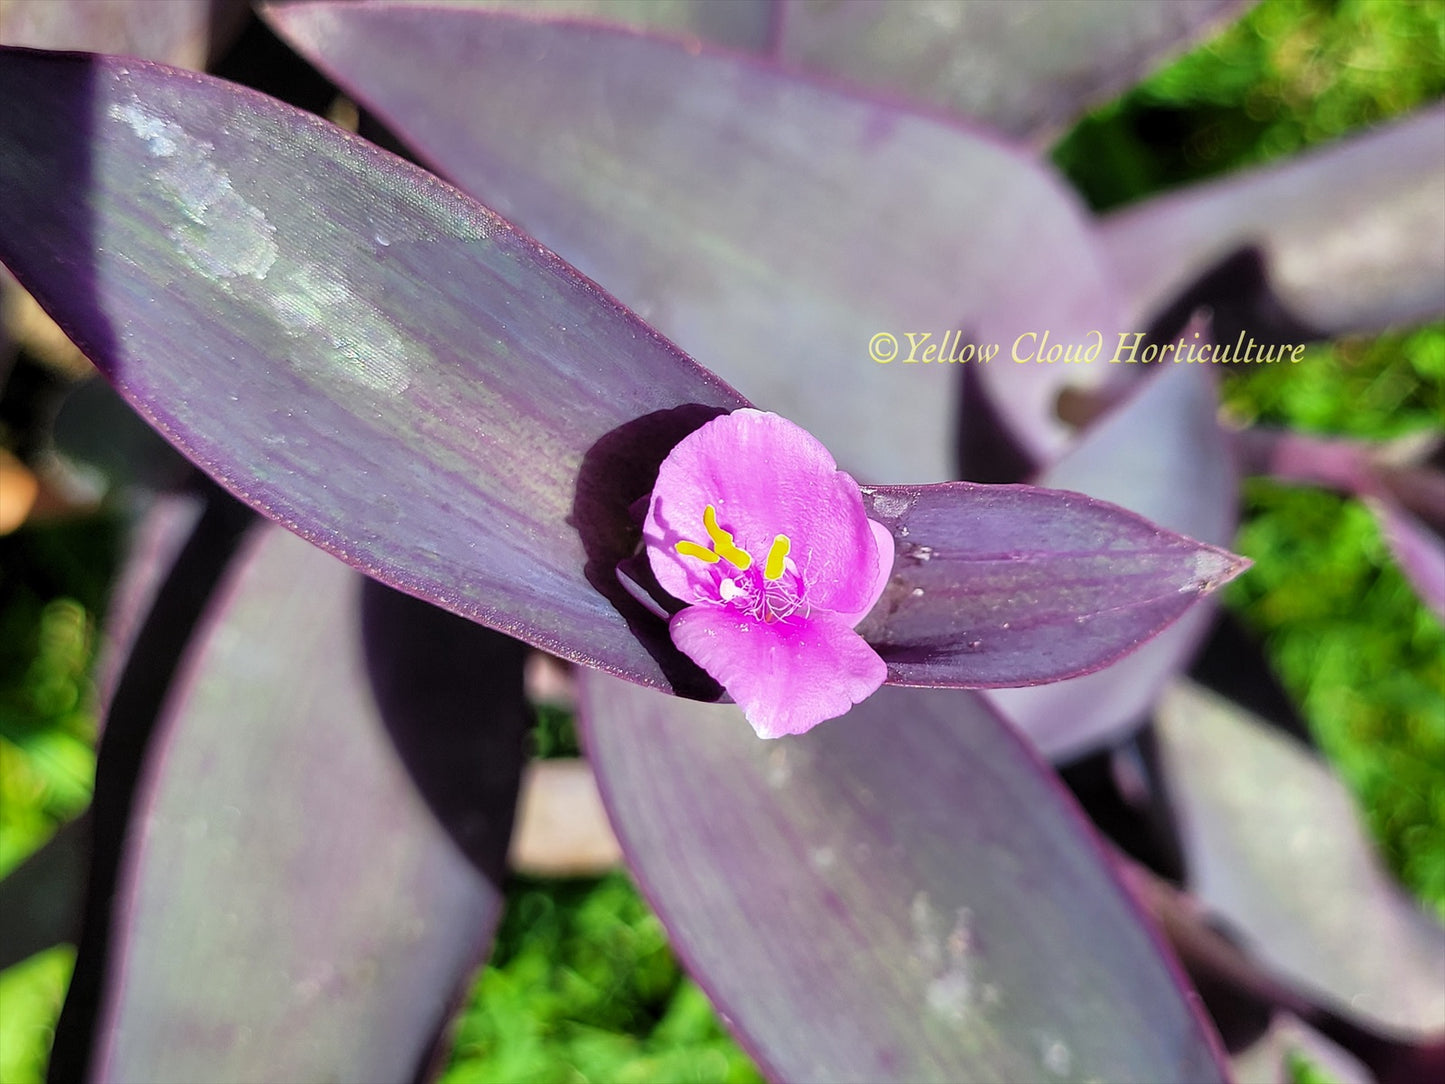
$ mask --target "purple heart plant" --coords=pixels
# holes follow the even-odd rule
[[[1305,748],[1184,675],[1212,628],[1210,594],[1249,565],[1231,552],[1240,471],[1278,473],[1367,495],[1424,596],[1442,609],[1439,475],[1418,461],[1386,464],[1374,449],[1220,424],[1216,370],[1224,358],[1284,359],[1307,342],[1445,313],[1445,128],[1439,108],[1278,167],[1206,183],[1096,219],[1037,152],[1045,137],[1240,6],[1235,3],[577,3],[303,2],[264,6],[230,57],[272,32],[270,62],[220,71],[277,93],[135,57],[21,48],[95,43],[0,34],[0,259],[136,411],[208,479],[151,491],[115,602],[77,965],[54,1042],[53,1080],[415,1080],[434,1076],[447,1026],[492,938],[525,745],[524,661],[541,651],[572,665],[586,750],[628,863],[687,966],[769,1079],[1227,1081],[1233,1055],[1312,1041],[1385,1080],[1406,1080],[1445,1058],[1445,936],[1386,880],[1333,780]],[[1101,755],[1136,810],[1168,811],[1174,865],[1100,834],[1053,767]],[[276,82],[300,54],[362,108],[360,137],[276,97],[323,106],[332,87]]]

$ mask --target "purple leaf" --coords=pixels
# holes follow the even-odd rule
[[[773,31],[775,0],[728,0],[724,4],[706,0],[450,0],[458,6],[511,13],[531,19],[596,20],[649,31],[694,36],[717,45],[752,52],[762,52],[768,48]]]
[[[203,511],[203,500],[195,494],[170,494],[156,497],[129,533],[125,560],[110,593],[96,671],[97,705],[102,727],[109,713],[110,705],[150,613],[173,567],[196,528]]]
[[[98,751],[95,788],[89,813],[92,837],[84,916],[74,971],[55,1034],[49,1073],[56,1079],[90,1079],[98,1008],[105,991],[115,929],[111,921],[122,858],[127,849],[127,831],[164,698],[217,583],[255,519],[249,511],[212,487],[208,487],[198,518],[181,503],[167,502],[139,534],[145,544],[132,551],[131,564],[121,581],[131,593],[111,630],[119,633],[110,646],[125,652],[124,666],[115,669],[105,690],[104,732]]]
[[[249,14],[245,0],[168,0],[160,5],[151,0],[0,0],[0,44],[53,49],[85,50],[132,56],[199,69],[227,43],[236,36]]]
[[[1273,1016],[1265,1033],[1254,1043],[1230,1058],[1237,1084],[1285,1084],[1296,1079],[1292,1064],[1297,1056],[1304,1055],[1315,1068],[1322,1070],[1337,1084],[1375,1084],[1375,1079],[1361,1063],[1292,1014],[1281,1012]]]
[[[495,882],[505,852],[520,762],[521,649],[493,633],[381,588],[285,532],[268,526],[254,536],[207,619],[161,717],[122,866],[93,1076],[98,1080],[409,1079],[416,1074],[489,937],[501,903]]]
[[[627,509],[650,490],[660,460],[688,432],[741,399],[544,250],[431,176],[291,108],[219,82],[138,63],[17,52],[2,55],[0,90],[29,107],[0,116],[1,256],[141,412],[184,452],[249,504],[385,582],[564,656],[646,683],[696,691],[700,675],[667,640],[665,627],[620,588],[614,568],[633,553],[639,532]],[[896,680],[973,685],[1037,682],[1102,666],[1179,616],[1201,594],[1242,570],[1240,560],[1075,496],[963,485],[873,490],[872,509],[902,542],[900,567],[869,627]]]
[[[1117,300],[1077,198],[1029,153],[945,121],[858,96],[759,62],[596,27],[538,24],[466,9],[418,11],[405,5],[302,3],[268,9],[277,31],[369,107],[428,161],[597,280],[662,332],[758,404],[808,428],[859,480],[927,482],[953,477],[951,430],[960,364],[906,363],[913,334],[920,359],[932,347],[952,356],[975,344],[1001,351],[983,370],[1008,391],[999,399],[1011,425],[1044,424],[1048,449],[1061,445],[1068,431],[1052,419],[1054,388],[1028,378],[1008,355],[1019,334],[1048,332],[1052,343],[1079,340],[1095,329],[1111,344],[1117,329]],[[1073,366],[1078,381],[1102,378],[1103,366]],[[898,359],[879,365],[891,342],[893,335]]]
[[[1203,998],[1228,1050],[1239,1053],[1264,1035],[1272,1020],[1287,1017],[1304,1021],[1320,1034],[1314,1037],[1341,1046],[1368,1068],[1370,1078],[1382,1084],[1410,1084],[1439,1078],[1445,1065],[1445,1040],[1424,1040],[1364,1028],[1268,973],[1240,947],[1234,935],[1221,931],[1221,922],[1189,894],[1129,859],[1120,855],[1118,868],[1136,898],[1159,923]],[[1324,1058],[1327,1067],[1334,1058]]]
[[[1365,836],[1347,793],[1322,762],[1291,738],[1268,729],[1236,706],[1185,683],[1168,692],[1156,715],[1162,769],[1179,813],[1185,859],[1193,892],[1258,960],[1317,1002],[1389,1035],[1439,1038],[1445,1031],[1445,929],[1426,915],[1390,880]]]
[[[1070,451],[1044,471],[1038,483],[1082,492],[1119,504],[1171,530],[1215,544],[1228,544],[1236,525],[1237,483],[1228,435],[1217,422],[1217,384],[1212,372],[1171,364],[1154,373],[1128,401],[1090,429]],[[1212,606],[1199,606],[1135,652],[1097,673],[1045,686],[989,691],[986,698],[1050,757],[1066,757],[1119,736],[1142,721],[1155,697],[1197,648],[1212,619]]]
[[[977,698],[956,692],[885,689],[852,712],[801,737],[760,744],[735,707],[671,700],[594,673],[584,673],[580,685],[588,750],[629,863],[685,962],[770,1077],[781,1080],[1222,1080],[1207,1032],[1154,939],[1115,878],[1092,833],[1049,773]]]
[[[1445,620],[1445,537],[1394,501],[1387,498],[1374,498],[1366,501],[1379,521],[1386,540],[1402,569],[1420,597],[1440,617]]]
[[[1424,460],[1440,447],[1439,437],[1424,432],[1385,445],[1346,439],[1323,438],[1296,432],[1259,427],[1240,431],[1234,439],[1242,468],[1251,473],[1268,474],[1286,481],[1325,486],[1362,498],[1379,522],[1388,546],[1423,602],[1445,618],[1445,473]]]
[[[898,546],[893,575],[878,605],[857,629],[888,662],[890,680],[906,684],[990,687],[1034,684],[1099,669],[1150,638],[1185,613],[1198,599],[1242,572],[1250,562],[1219,549],[1176,535],[1117,507],[1074,493],[1023,486],[984,486],[956,483],[925,487],[864,487],[867,515],[891,529]]]
[[[1158,197],[1104,219],[1101,233],[1129,299],[1130,319],[1143,322],[1194,278],[1244,245],[1263,246],[1273,292],[1293,316],[1326,337],[1349,332],[1367,332],[1433,318],[1445,310],[1445,108],[1435,107],[1373,132],[1313,152],[1298,159]]]
[[[780,43],[781,57],[800,66],[889,91],[901,92],[989,123],[1004,132],[1044,142],[1087,109],[1126,90],[1166,58],[1213,31],[1248,5],[1237,0],[1207,0],[1187,4],[1142,0],[1120,3],[1109,0],[1013,0],[1009,4],[988,0],[860,0],[843,4],[819,0],[783,0]]]
[[[633,607],[612,573],[636,540],[626,512],[672,444],[710,415],[744,402],[546,251],[434,177],[297,110],[227,84],[136,62],[15,52],[0,53],[0,96],[28,104],[0,115],[0,256],[140,412],[187,455],[245,501],[378,578],[561,654],[656,682],[662,673],[613,604]]]

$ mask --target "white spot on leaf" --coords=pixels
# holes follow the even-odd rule
[[[878,515],[890,518],[899,518],[908,511],[911,505],[909,499],[903,496],[891,493],[886,493],[873,489],[864,490],[872,499],[872,510]]]
[[[166,224],[167,235],[200,272],[214,279],[228,279],[244,276],[263,279],[278,257],[274,228],[261,211],[236,193],[228,176],[208,159],[214,144],[189,136],[181,126],[150,113],[138,101],[123,105],[112,105],[108,111],[110,118],[124,122],[145,145],[154,162],[157,189],[174,203],[181,215]]]
[[[310,264],[282,276],[274,292],[268,298],[281,324],[294,338],[302,340],[307,348],[295,350],[289,360],[303,370],[314,368],[313,359],[320,358],[330,363],[326,371],[352,379],[374,390],[398,394],[410,384],[405,345],[388,318],[373,305],[355,296],[344,282],[319,265]]]
[[[1072,1067],[1072,1055],[1068,1046],[1061,1040],[1047,1036],[1039,1036],[1040,1060],[1047,1071],[1057,1077],[1068,1077]]]
[[[961,1020],[977,1001],[976,963],[973,952],[972,915],[966,907],[958,909],[952,924],[945,929],[946,919],[938,914],[926,893],[919,892],[910,905],[910,920],[913,930],[913,957],[915,965],[921,969],[926,980],[924,1000],[929,1009],[949,1019]]]

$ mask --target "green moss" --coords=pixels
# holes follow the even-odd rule
[[[1222,399],[1231,414],[1243,422],[1285,426],[1309,432],[1383,440],[1438,427],[1445,411],[1445,323],[1435,323],[1410,330],[1386,334],[1374,339],[1353,339],[1308,347],[1298,365],[1288,366],[1228,366]]]
[[[0,1022],[0,1080],[7,1084],[40,1084],[44,1081],[54,1029],[74,965],[74,949],[69,946],[58,946],[42,952],[0,973]]]
[[[1304,714],[1315,737],[1357,799],[1388,864],[1411,890],[1445,917],[1445,719],[1440,690],[1445,687],[1445,628],[1420,602],[1391,557],[1372,515],[1362,504],[1336,494],[1259,479],[1246,484],[1246,516],[1237,541],[1239,551],[1255,559],[1255,567],[1227,590],[1226,601],[1263,639],[1268,656]]]
[[[41,844],[63,823],[88,806],[93,782],[96,722],[90,681],[96,624],[115,563],[117,528],[112,518],[100,517],[52,527],[26,527],[0,541],[0,719],[0,877]]]
[[[1314,1064],[1304,1055],[1298,1052],[1291,1052],[1287,1057],[1287,1068],[1290,1075],[1291,1084],[1337,1084],[1336,1078]]]
[[[445,1084],[492,1081],[531,1084],[602,1081],[654,1084],[676,1081],[748,1084],[761,1080],[749,1061],[723,1033],[705,997],[680,971],[667,946],[661,925],[623,875],[614,874],[595,881],[553,882],[518,880],[509,889],[507,909],[490,966],[485,969],[459,1022],[452,1061],[443,1078]]]
[[[1096,210],[1106,210],[1157,191],[1292,154],[1413,109],[1445,94],[1445,3],[1440,0],[1266,0],[1225,32],[1163,69],[1122,98],[1083,119],[1054,149],[1054,160]]]

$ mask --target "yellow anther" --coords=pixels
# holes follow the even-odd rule
[[[684,540],[676,543],[675,548],[680,555],[696,558],[707,564],[717,563],[720,559],[718,554],[696,543]]]
[[[783,574],[785,566],[785,561],[790,550],[790,540],[784,534],[778,534],[775,538],[768,553],[765,565],[764,574],[765,580],[772,581],[778,580]]]
[[[713,549],[718,556],[728,561],[740,571],[745,571],[751,566],[752,558],[750,554],[735,545],[731,534],[718,525],[715,506],[707,505],[704,514],[704,525],[713,543]]]

